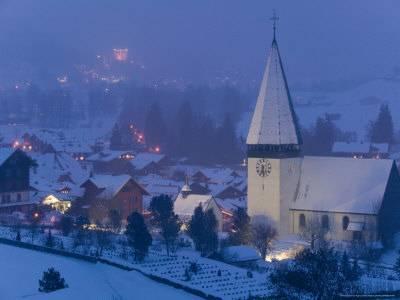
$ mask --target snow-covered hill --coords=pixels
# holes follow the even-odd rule
[[[179,299],[196,299],[196,297],[183,291],[153,281],[134,271],[128,272],[109,266],[102,264],[94,264],[74,259],[62,257],[0,244],[0,277],[0,299],[89,299]],[[38,292],[38,281],[41,277],[43,272],[50,267],[53,267],[60,272],[69,286],[69,288],[46,294]]]
[[[359,140],[365,139],[366,132],[366,128],[370,120],[375,119],[379,111],[380,105],[384,103],[389,104],[392,114],[396,130],[400,130],[400,78],[381,78],[365,82],[354,87],[333,92],[311,91],[306,92],[293,90],[291,92],[296,112],[302,126],[307,127],[311,126],[315,121],[317,117],[322,116],[327,113],[333,117],[338,127],[345,131],[352,131],[356,132]],[[249,124],[253,112],[248,112],[243,115],[242,122],[239,123],[238,131],[239,135],[246,137]]]

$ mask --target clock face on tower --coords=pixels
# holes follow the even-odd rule
[[[256,168],[257,174],[262,177],[266,177],[266,176],[270,175],[272,168],[271,164],[268,160],[264,159],[261,159],[257,161]]]

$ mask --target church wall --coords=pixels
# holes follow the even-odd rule
[[[271,165],[271,171],[268,175],[263,177],[258,175],[256,165],[261,158],[248,158],[248,214],[251,216],[261,215],[270,217],[275,223],[280,224],[281,207],[280,209],[280,159],[267,159]]]
[[[350,222],[363,223],[365,228],[362,232],[362,236],[365,241],[376,241],[378,237],[377,215],[375,215],[344,213],[332,212],[320,212],[296,210],[291,210],[290,213],[291,233],[300,234],[305,230],[300,228],[299,219],[301,214],[305,214],[306,224],[306,231],[309,226],[321,226],[322,215],[327,215],[329,219],[329,230],[326,238],[334,240],[353,241],[353,231],[343,230],[343,224],[342,226],[343,217],[347,216]]]
[[[280,207],[280,234],[282,235],[290,233],[290,228],[289,211],[290,203],[294,201],[298,189],[301,167],[302,158],[298,157],[299,158],[288,158],[280,160],[280,196],[281,200]]]

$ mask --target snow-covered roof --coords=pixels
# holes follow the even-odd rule
[[[141,170],[146,167],[151,163],[159,163],[162,159],[166,158],[164,154],[151,153],[147,152],[141,152],[143,153],[138,153],[135,158],[131,161],[132,166],[137,170]]]
[[[373,152],[384,153],[388,153],[389,151],[389,144],[387,143],[372,143],[371,145],[371,149]]]
[[[96,175],[92,177],[87,180],[90,181],[99,189],[104,189],[104,191],[99,195],[97,196],[102,197],[114,197],[124,186],[128,181],[132,179],[132,177],[128,175]]]
[[[328,157],[309,157],[305,156],[303,160],[300,172],[301,176],[298,188],[297,198],[289,204],[291,209],[355,213],[376,214],[380,208],[393,164],[393,160],[383,159],[363,159]]]
[[[44,154],[35,152],[29,152],[28,155],[37,162],[37,167],[30,169],[30,178],[31,186],[42,192],[51,193],[57,192],[64,188],[70,188],[70,195],[78,196],[82,194],[82,190],[80,186],[89,176],[89,171],[82,168],[82,166],[72,157],[68,154],[63,152],[57,153],[48,153]]]
[[[122,151],[110,150],[106,150],[108,151],[103,151],[92,155],[87,158],[87,160],[92,161],[97,161],[108,162],[112,161],[116,159],[121,159],[123,156],[130,155],[133,157],[133,152],[127,151]]]
[[[190,194],[185,197],[180,193],[179,194],[174,203],[174,210],[177,215],[181,217],[188,217],[192,216],[195,208],[200,204],[205,208],[206,208],[209,202],[212,198],[212,196],[210,195],[204,195]]]
[[[0,165],[2,165],[16,150],[12,148],[0,148]]]
[[[227,213],[232,213],[238,209],[239,208],[245,208],[247,207],[247,203],[246,199],[240,199],[236,198],[232,199],[230,198],[226,199],[222,199],[214,198],[216,203],[221,210]]]
[[[232,262],[244,262],[253,261],[261,259],[261,257],[258,251],[254,248],[250,246],[242,245],[238,245],[240,246],[230,246],[225,248],[223,252],[223,256],[225,261]]]
[[[370,143],[356,142],[346,143],[348,142],[335,142],[332,148],[332,152],[335,153],[362,153],[366,154],[369,153],[370,147]]]
[[[267,145],[296,145],[301,144],[301,137],[299,133],[296,116],[294,112],[288,87],[277,43],[274,39],[270,52],[267,64],[261,85],[255,109],[248,134],[247,139],[247,144],[252,145],[260,144]]]

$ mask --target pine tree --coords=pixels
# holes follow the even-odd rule
[[[148,249],[152,243],[152,238],[150,234],[144,221],[143,217],[140,213],[134,212],[127,219],[128,222],[125,234],[127,235],[129,245],[134,249],[135,260],[142,261],[148,253]]]
[[[188,233],[194,242],[195,248],[197,251],[201,251],[202,247],[203,240],[204,224],[204,215],[202,207],[200,203],[195,209],[190,221],[188,225]]]
[[[120,150],[123,148],[122,143],[122,136],[120,130],[120,128],[118,124],[115,124],[113,128],[112,133],[110,140],[110,149],[113,150]]]
[[[53,268],[49,268],[48,271],[45,271],[41,280],[39,280],[39,291],[42,292],[48,293],[57,290],[69,287],[68,286],[65,282],[65,279],[60,276],[60,273]]]
[[[205,256],[213,253],[217,250],[218,246],[218,222],[213,211],[210,209],[205,212],[204,217],[204,244],[203,251],[202,255]]]
[[[193,146],[194,140],[196,136],[195,131],[196,126],[194,117],[192,107],[189,101],[184,101],[181,105],[178,110],[176,118],[177,140],[177,155],[180,156],[187,156],[185,157],[191,156],[196,149]]]
[[[230,115],[227,114],[225,117],[221,127],[218,128],[217,133],[218,147],[216,153],[220,163],[231,163],[238,162],[240,158],[240,151],[238,145],[238,141],[235,130],[235,127],[231,119]]]
[[[393,142],[394,134],[394,128],[392,116],[388,104],[381,104],[380,111],[376,120],[370,123],[368,131],[368,135],[373,143],[386,143],[390,144]]]
[[[250,218],[247,214],[246,210],[243,208],[239,207],[233,214],[233,228],[229,239],[231,244],[234,245],[245,245],[250,244],[251,240],[251,235]]]
[[[326,154],[330,153],[336,138],[337,132],[338,131],[335,125],[329,117],[325,116],[325,118],[319,117],[316,122],[314,131],[313,142],[315,154],[319,155]]]
[[[166,126],[160,107],[156,101],[151,106],[146,116],[145,122],[145,126],[144,131],[146,144],[150,147],[161,146],[165,146],[165,139],[167,135]]]
[[[152,214],[152,222],[158,227],[159,227],[166,246],[167,254],[169,255],[171,249],[174,245],[179,233],[181,224],[178,217],[174,212],[172,199],[166,195],[160,195],[152,198],[150,205],[150,210]]]

